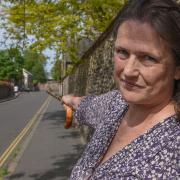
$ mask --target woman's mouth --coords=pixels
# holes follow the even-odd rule
[[[122,79],[121,80],[121,81],[124,87],[129,88],[141,88],[143,87],[131,81],[126,80]]]

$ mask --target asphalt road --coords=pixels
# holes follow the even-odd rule
[[[78,129],[74,128],[66,129],[64,128],[65,114],[63,106],[56,100],[51,97],[50,101],[44,113],[42,113],[42,117],[38,125],[34,128],[32,137],[31,137],[29,142],[26,147],[25,150],[21,156],[17,166],[14,172],[6,177],[5,180],[65,180],[69,179],[71,172],[72,168],[79,158],[85,146],[82,144],[82,140]]]
[[[48,96],[45,92],[31,92],[29,93],[24,93],[17,97],[16,99],[0,103],[0,156],[7,149],[10,144],[17,136],[22,130],[29,121],[35,114],[39,109]]]

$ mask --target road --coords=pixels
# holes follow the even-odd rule
[[[72,169],[82,153],[85,146],[86,145],[82,143],[82,139],[78,128],[74,128],[66,129],[64,127],[65,116],[65,112],[63,107],[55,98],[49,97],[47,105],[45,109],[44,107],[44,112],[42,112],[38,122],[34,127],[32,131],[27,138],[27,140],[21,149],[24,152],[19,154],[10,164],[13,170],[14,171],[6,176],[4,180],[65,180],[69,179]],[[23,98],[31,99],[32,103],[36,101],[40,97],[45,100],[46,95],[42,93],[36,94],[32,93],[31,95],[26,95],[21,97]],[[14,168],[14,163],[16,164]]]
[[[14,139],[22,130],[29,121],[39,109],[48,96],[45,92],[32,92],[28,93],[24,93],[22,94],[17,98],[13,100],[0,103],[0,155],[3,153]]]

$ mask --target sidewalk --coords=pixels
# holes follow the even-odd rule
[[[16,98],[21,94],[23,93],[21,92],[17,93],[19,94],[13,95],[12,96],[2,99],[0,99],[0,103],[12,100]]]
[[[65,180],[69,179],[70,174],[73,167],[80,155],[84,147],[81,140],[78,130],[73,128],[69,129],[68,130],[64,129],[64,121],[65,115],[62,106],[55,99],[51,99],[50,103],[42,119],[36,129],[29,143],[26,148],[14,173],[4,179],[9,180]]]

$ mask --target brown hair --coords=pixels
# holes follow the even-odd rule
[[[131,20],[137,20],[141,22],[145,22],[150,24],[156,31],[160,36],[163,39],[167,42],[170,48],[176,64],[176,66],[180,66],[180,7],[177,3],[176,1],[170,0],[129,0],[122,10],[118,20],[118,22],[115,27],[116,29],[116,34],[119,27],[124,21]],[[180,80],[175,80],[175,82],[173,98],[175,102],[175,106],[176,112],[180,120]]]

